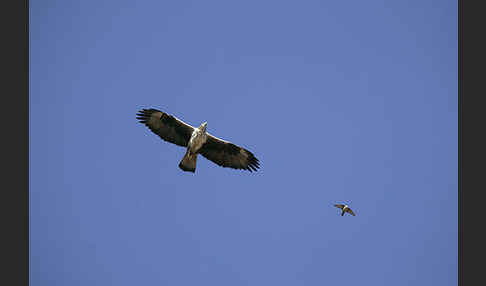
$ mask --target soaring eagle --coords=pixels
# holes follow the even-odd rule
[[[159,136],[164,140],[183,147],[187,147],[187,151],[179,164],[181,170],[195,173],[197,157],[200,154],[209,160],[220,166],[225,167],[248,170],[249,172],[256,171],[259,167],[259,160],[249,151],[230,142],[218,138],[206,132],[207,122],[202,123],[199,127],[196,128],[171,115],[156,109],[143,109],[137,113],[137,118],[139,122],[145,124],[151,131]]]

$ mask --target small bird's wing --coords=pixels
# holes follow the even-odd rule
[[[346,211],[347,212],[354,216],[355,216],[355,213],[349,208],[347,208]]]
[[[164,140],[177,145],[181,146],[186,147],[195,128],[179,119],[173,116],[156,109],[143,109],[137,113],[137,118],[139,122],[145,124],[152,132],[156,134]]]
[[[254,154],[247,150],[230,142],[223,140],[212,135],[208,133],[208,137],[206,142],[200,149],[199,153],[209,160],[215,163],[220,166],[225,167],[236,169],[242,169],[250,171],[250,172],[255,171],[259,168],[259,161],[254,155]]]
[[[342,204],[335,204],[334,206],[338,208],[343,209],[344,205]]]

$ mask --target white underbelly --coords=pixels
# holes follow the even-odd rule
[[[194,153],[198,152],[207,139],[207,135],[206,134],[202,134],[198,132],[194,132],[192,135],[190,140],[188,146],[191,150]]]

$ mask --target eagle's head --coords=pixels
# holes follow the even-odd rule
[[[205,122],[201,124],[199,128],[202,132],[206,132],[206,130],[207,122]]]

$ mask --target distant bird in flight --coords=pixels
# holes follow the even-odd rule
[[[344,216],[345,212],[347,212],[354,216],[355,216],[354,212],[350,209],[348,205],[338,204],[333,205],[338,208],[342,209],[341,217],[342,216]]]
[[[199,127],[196,128],[171,115],[156,109],[143,109],[137,113],[137,118],[139,122],[145,124],[151,131],[159,136],[164,140],[183,147],[187,147],[186,153],[179,164],[181,170],[195,173],[197,157],[200,154],[209,160],[220,166],[230,168],[247,170],[251,172],[256,171],[259,167],[259,160],[249,151],[230,142],[217,138],[206,132],[207,122],[202,123]]]

